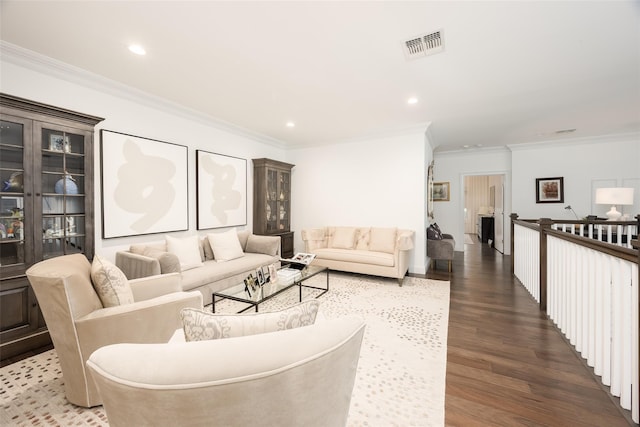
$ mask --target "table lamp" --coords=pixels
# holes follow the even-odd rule
[[[622,215],[616,208],[616,205],[633,205],[634,188],[596,188],[595,204],[611,205],[611,210],[606,213],[608,220],[613,221],[619,220]]]

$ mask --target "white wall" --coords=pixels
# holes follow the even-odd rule
[[[187,146],[189,150],[188,174],[189,196],[189,230],[172,235],[205,234],[216,230],[196,231],[195,149],[200,149],[247,159],[247,229],[252,230],[253,176],[252,158],[267,157],[284,161],[284,149],[222,129],[213,124],[181,110],[145,99],[109,91],[65,79],[57,70],[35,70],[2,60],[1,67],[0,91],[9,94],[105,118],[96,128],[95,141],[95,252],[114,261],[117,250],[127,249],[130,244],[164,240],[164,234],[160,234],[102,240],[101,235],[102,220],[101,215],[99,129],[106,129]]]
[[[563,208],[569,204],[580,218],[593,214],[604,216],[611,206],[601,206],[593,204],[592,195],[597,187],[635,187],[635,206],[624,206],[621,212],[636,215],[640,213],[640,134],[624,134],[598,138],[584,139],[538,145],[512,146],[513,178],[512,182],[513,196],[512,209],[522,218],[532,218],[575,219],[574,213]],[[564,203],[535,203],[535,186],[536,178],[563,177],[564,185]]]
[[[482,175],[505,175],[505,242],[509,242],[510,236],[510,230],[508,230],[508,218],[511,212],[511,152],[506,149],[487,149],[456,152],[434,153],[434,181],[450,181],[450,201],[434,202],[435,220],[442,230],[454,236],[456,243],[456,251],[464,251],[464,198],[463,189],[465,176]],[[509,253],[509,245],[505,243],[505,254]]]
[[[295,231],[295,251],[304,251],[304,244],[300,236],[300,229],[328,226],[372,226],[405,228],[415,230],[416,234],[414,254],[408,271],[421,274],[425,273],[426,257],[425,227],[426,209],[426,166],[431,160],[431,149],[423,131],[407,135],[371,139],[328,146],[292,150],[287,153],[288,161],[296,165],[293,171],[292,194],[293,211],[292,222]]]

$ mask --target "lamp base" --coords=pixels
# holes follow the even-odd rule
[[[615,205],[614,204],[611,208],[611,210],[606,213],[607,216],[609,221],[615,221],[619,220],[622,215],[620,212],[618,212]]]

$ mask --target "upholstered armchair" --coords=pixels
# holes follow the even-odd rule
[[[98,348],[115,343],[159,343],[168,341],[177,328],[181,327],[180,310],[185,307],[202,308],[202,295],[198,292],[182,292],[179,274],[169,274],[128,281],[134,299],[131,303],[105,308],[92,283],[91,264],[83,254],[74,254],[49,259],[38,263],[29,268],[26,273],[37,298],[59,359],[64,379],[65,393],[68,401],[79,406],[89,407],[102,404],[102,400],[93,381],[88,375],[85,364],[90,355]]]
[[[448,260],[448,271],[452,272],[452,261],[454,258],[455,241],[452,235],[440,232],[438,227],[438,232],[435,233],[427,229],[427,256],[430,258],[432,267],[435,269],[437,260]]]
[[[210,340],[159,344],[118,344],[100,348],[90,356],[87,365],[101,393],[110,426],[153,425],[190,426],[342,426],[346,424],[365,325],[361,319],[354,317],[344,317],[339,319],[320,321],[310,326],[246,336]]]

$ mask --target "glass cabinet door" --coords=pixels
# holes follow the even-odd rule
[[[36,239],[36,256],[45,259],[68,254],[85,252],[87,234],[85,229],[86,211],[85,176],[87,158],[85,151],[85,134],[76,130],[67,131],[62,128],[50,129],[44,125],[39,129],[41,138],[40,155],[35,157],[40,163],[41,177],[39,185],[36,185],[36,192],[42,196],[36,199],[36,210],[41,217],[42,231],[41,237]]]
[[[282,232],[289,231],[290,227],[289,221],[290,215],[290,174],[286,172],[280,171],[279,174],[279,195],[278,230]]]
[[[24,218],[30,213],[33,201],[31,195],[31,179],[25,172],[25,166],[29,161],[31,154],[30,146],[25,143],[25,135],[30,134],[32,127],[30,121],[12,117],[3,114],[0,118],[0,261],[1,277],[8,277],[17,272],[21,271],[33,261],[33,252],[31,248],[31,218]]]
[[[266,233],[272,233],[278,230],[278,221],[277,219],[278,213],[278,172],[273,169],[266,169],[267,178],[266,176],[267,188],[265,213],[266,217]]]

